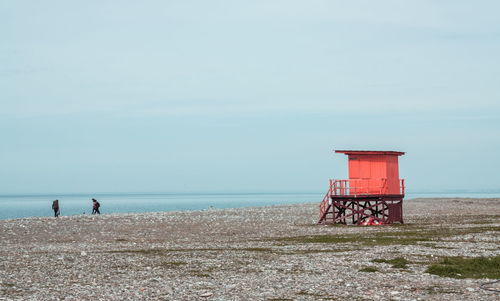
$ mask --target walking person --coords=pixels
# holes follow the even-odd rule
[[[56,217],[56,218],[60,215],[59,202],[58,200],[54,200],[52,204],[52,208],[54,212],[54,217]]]
[[[92,214],[96,214],[96,213],[100,215],[100,211],[99,210],[100,204],[97,200],[93,198],[92,200],[93,202],[93,207]]]

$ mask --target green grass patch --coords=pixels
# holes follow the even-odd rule
[[[444,277],[457,278],[461,279],[466,278],[472,278],[477,279],[481,278],[500,279],[500,256],[493,257],[482,257],[474,258],[452,257],[446,257],[439,263],[430,265],[425,272]]]
[[[154,249],[156,248],[148,249],[131,249],[115,250],[107,251],[107,253],[127,253],[132,254],[153,255],[158,255],[170,253],[181,252],[209,252],[232,251],[236,251],[259,252],[270,252],[268,253],[276,252],[271,248],[254,247],[256,248],[194,248],[172,249]]]
[[[383,245],[404,245],[415,244],[421,241],[428,241],[430,238],[412,236],[402,232],[384,232],[380,233],[372,233],[364,235],[345,235],[341,236],[337,235],[320,235],[306,236],[287,238],[281,238],[277,240],[290,243],[315,243],[338,244],[350,243],[359,244],[366,246]]]
[[[410,262],[404,258],[400,257],[396,257],[398,258],[390,259],[376,259],[372,260],[372,262],[381,263],[387,263],[392,265],[392,268],[407,268],[407,264],[411,263]]]
[[[496,226],[487,226],[464,228],[441,227],[399,226],[400,231],[389,231],[371,232],[359,234],[341,235],[333,235],[329,234],[323,235],[314,235],[294,237],[275,238],[274,240],[283,243],[300,243],[343,244],[350,243],[364,246],[387,245],[405,245],[426,244],[430,246],[429,243],[437,241],[443,241],[449,237],[487,232],[495,232],[500,231],[500,227]]]
[[[361,272],[378,272],[379,270],[378,268],[374,267],[366,267],[359,270]]]
[[[262,248],[257,247],[253,248],[246,248],[234,249],[237,250],[253,252],[273,252],[273,249],[269,248]]]
[[[487,224],[498,223],[499,219],[500,219],[500,215],[490,215],[486,216],[479,216],[467,217],[465,222],[469,224]]]
[[[337,249],[339,248],[325,249],[315,249],[293,250],[281,250],[274,248],[255,247],[253,248],[210,248],[188,249],[131,249],[117,250],[107,251],[108,253],[145,255],[146,256],[157,256],[166,255],[170,253],[183,252],[218,252],[222,251],[229,252],[252,252],[264,255],[264,254],[275,255],[296,255],[316,253],[330,253],[345,252],[353,250],[345,248]]]
[[[278,251],[277,254],[284,255],[302,255],[306,254],[323,253],[336,253],[353,251],[353,249],[341,248],[343,249],[316,249],[296,250]]]
[[[477,227],[465,228],[461,229],[463,231],[468,232],[463,234],[472,234],[486,232],[499,232],[500,230],[500,226],[489,226],[483,225],[485,226]]]

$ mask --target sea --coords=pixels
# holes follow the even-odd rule
[[[84,193],[64,194],[10,194],[0,195],[0,219],[11,219],[31,217],[52,216],[53,212],[51,208],[53,200],[58,199],[62,216],[91,214],[92,208],[92,198],[96,198],[101,204],[100,210],[101,214],[126,213],[201,210],[266,206],[303,203],[319,203],[322,199],[325,193],[306,193],[299,193],[111,193],[89,194]],[[496,191],[456,191],[434,192],[407,192],[405,199],[442,197],[463,198],[500,198],[500,190]]]

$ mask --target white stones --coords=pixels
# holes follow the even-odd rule
[[[212,296],[214,294],[211,292],[206,292],[199,295],[201,297],[206,297],[204,298]]]

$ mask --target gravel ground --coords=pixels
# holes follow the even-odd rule
[[[481,284],[495,279],[456,279],[436,276],[425,272],[428,265],[437,262],[444,256],[459,256],[472,257],[500,255],[498,230],[500,223],[500,199],[443,199],[420,199],[406,200],[404,206],[405,225],[361,227],[317,225],[318,204],[286,205],[238,209],[89,216],[85,215],[54,218],[31,218],[0,221],[0,300],[500,300],[499,293],[483,289]],[[397,233],[405,231],[429,237],[424,241],[406,241],[395,236],[394,241],[384,242],[369,238],[384,232]],[[395,268],[387,263],[375,263],[373,259],[392,259],[402,256],[411,263],[405,268]],[[335,242],[312,242],[303,238],[318,235],[358,238]],[[363,272],[359,270],[369,267],[376,268],[376,272]]]

